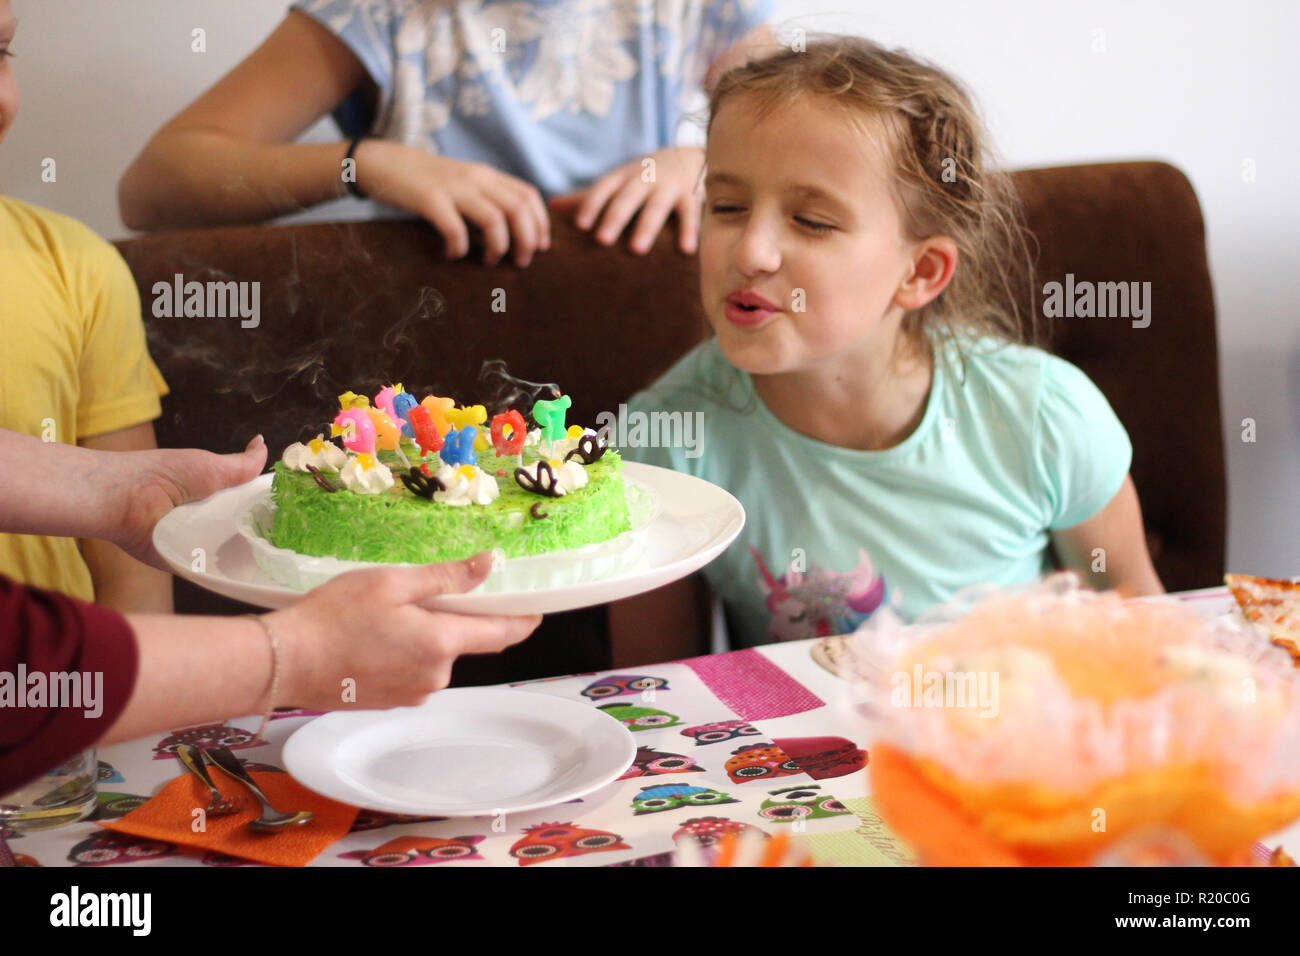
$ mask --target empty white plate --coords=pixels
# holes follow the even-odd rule
[[[627,727],[591,705],[534,692],[489,688],[467,688],[439,691],[420,706],[381,711],[340,711],[323,716],[296,730],[282,749],[286,768],[296,780],[317,793],[351,805],[393,813],[467,817],[532,810],[576,799],[615,781],[631,765],[637,748]]]

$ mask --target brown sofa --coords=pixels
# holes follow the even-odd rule
[[[118,244],[140,287],[152,353],[171,386],[157,429],[160,444],[235,451],[260,430],[274,453],[324,417],[335,397],[346,389],[373,391],[389,381],[466,398],[482,394],[484,362],[499,358],[520,379],[559,382],[574,401],[571,421],[590,422],[652,380],[707,333],[698,300],[695,260],[678,253],[665,233],[646,257],[600,246],[565,222],[555,221],[553,246],[526,269],[444,261],[439,236],[419,222],[376,221],[276,227],[238,227],[155,235]],[[1199,205],[1187,179],[1163,163],[1122,163],[1020,171],[1016,177],[1039,248],[1037,289],[1049,281],[1150,281],[1153,306],[1150,326],[1138,329],[1122,318],[1061,318],[1052,323],[1051,349],[1083,368],[1106,394],[1134,440],[1133,469],[1157,569],[1169,590],[1215,585],[1224,571],[1225,472],[1220,423],[1215,315]],[[535,637],[499,660],[469,660],[457,666],[457,683],[517,679],[596,669],[610,663],[602,608],[551,617]],[[178,273],[187,281],[260,282],[260,322],[252,328],[238,318],[154,318],[154,283],[172,283]],[[239,606],[179,582],[177,610],[218,614]]]

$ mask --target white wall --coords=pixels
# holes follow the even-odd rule
[[[779,0],[779,19],[792,27],[862,33],[931,58],[965,80],[980,100],[1002,153],[1013,167],[1156,157],[1176,164],[1189,175],[1204,209],[1219,316],[1223,408],[1229,472],[1229,565],[1233,570],[1277,576],[1300,574],[1300,236],[1300,179],[1290,159],[1300,155],[1295,98],[1300,89],[1300,4],[1286,0],[1139,2],[1117,0],[1061,5],[1026,0],[835,3],[828,0]],[[152,132],[250,50],[281,18],[288,3],[259,0],[11,0],[21,25],[14,47],[23,106],[16,126],[0,150],[0,191],[76,216],[111,238],[127,234],[116,212],[116,180]],[[191,53],[191,30],[206,29],[207,53]],[[1255,419],[1258,439],[1252,444],[1241,441],[1241,420]],[[40,181],[45,156],[57,160],[57,183]],[[324,121],[307,134],[314,139],[338,138]],[[1242,178],[1245,162],[1254,163],[1254,182]]]

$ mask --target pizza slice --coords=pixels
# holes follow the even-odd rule
[[[1288,651],[1296,664],[1300,667],[1300,581],[1264,578],[1237,574],[1226,574],[1224,580],[1240,607],[1244,616],[1266,633],[1272,643]]]

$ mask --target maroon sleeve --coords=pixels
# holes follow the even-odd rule
[[[89,746],[106,733],[124,709],[134,687],[138,658],[135,636],[122,614],[54,592],[26,587],[0,576],[0,797],[30,781]]]

